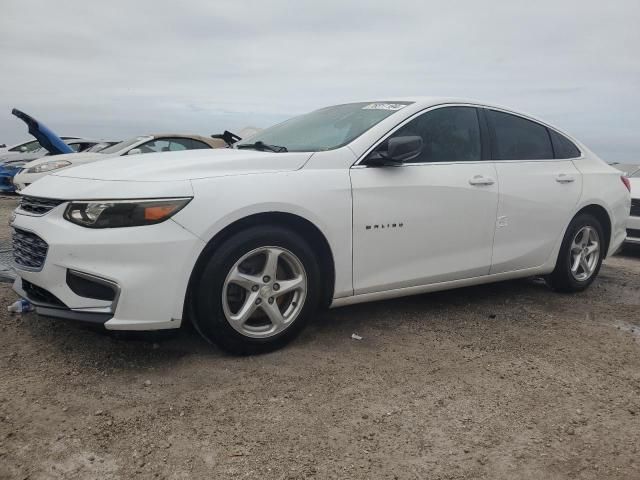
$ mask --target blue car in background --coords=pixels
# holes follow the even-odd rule
[[[25,164],[29,162],[47,155],[54,155],[78,152],[84,151],[104,142],[94,141],[84,139],[72,138],[62,139],[46,126],[27,114],[17,109],[13,109],[12,114],[26,123],[28,127],[28,131],[39,143],[41,147],[35,150],[11,154],[3,161],[0,155],[0,193],[10,193],[16,191],[13,182],[13,178],[21,169]]]
[[[25,162],[15,162],[18,165],[12,165],[13,161],[6,164],[0,165],[0,193],[10,193],[15,192],[15,188],[13,184],[13,178],[21,169]]]

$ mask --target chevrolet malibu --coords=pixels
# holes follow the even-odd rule
[[[94,323],[110,330],[176,329],[189,319],[204,337],[230,352],[246,354],[279,348],[302,330],[318,307],[333,307],[530,276],[544,276],[551,287],[558,292],[581,292],[593,282],[605,257],[614,253],[624,241],[630,200],[628,180],[576,140],[548,124],[504,108],[474,102],[435,98],[413,98],[400,100],[348,103],[316,110],[267,129],[227,149],[144,155],[132,162],[126,158],[103,161],[55,172],[25,189],[12,223],[17,278],[14,289],[34,304],[41,315]]]

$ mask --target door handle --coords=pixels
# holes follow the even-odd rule
[[[556,178],[557,182],[562,184],[571,183],[575,181],[575,177],[574,176],[561,173]]]
[[[469,179],[469,184],[472,185],[478,186],[487,185],[492,185],[496,182],[495,181],[494,179],[490,177],[486,177],[482,175],[476,175]]]

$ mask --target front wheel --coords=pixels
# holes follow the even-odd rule
[[[577,292],[585,289],[593,282],[599,271],[605,254],[603,229],[598,219],[591,215],[585,213],[574,218],[567,229],[559,253],[555,269],[547,279],[548,282],[553,289],[563,292]]]
[[[260,353],[278,348],[293,339],[303,328],[318,305],[320,280],[318,263],[308,244],[296,233],[280,227],[265,226],[252,228],[238,233],[225,242],[208,258],[194,296],[195,326],[201,334],[228,352],[239,354]]]

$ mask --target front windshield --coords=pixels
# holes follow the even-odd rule
[[[631,173],[630,177],[633,178],[640,178],[640,169],[638,169],[634,171],[636,172]]]
[[[116,153],[139,142],[142,140],[152,137],[136,137],[131,139],[118,143],[102,150],[101,149],[99,153],[107,154]]]
[[[85,152],[98,152],[102,151],[114,143],[110,142],[102,142],[94,145],[88,149],[85,150]]]
[[[31,141],[17,146],[10,149],[9,151],[14,152],[23,152],[25,153],[30,152],[34,152],[42,148],[39,142],[37,140],[35,141]]]
[[[324,108],[288,120],[282,123],[266,129],[236,145],[250,145],[258,142],[279,147],[284,147],[289,151],[321,151],[335,149],[347,144],[390,115],[410,104],[410,102],[382,102],[372,103],[365,102],[339,105]]]

